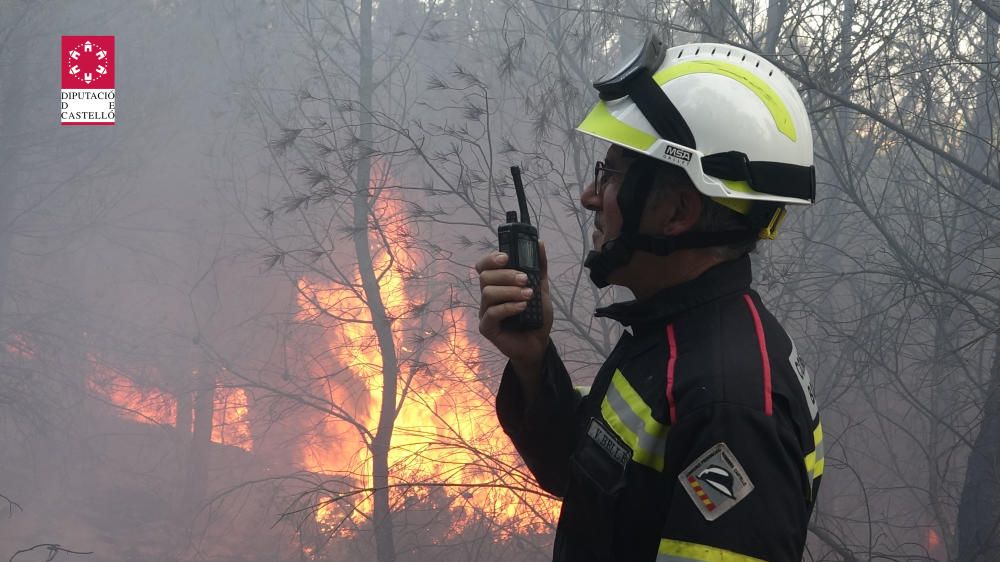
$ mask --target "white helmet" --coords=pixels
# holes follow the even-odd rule
[[[582,132],[684,169],[697,190],[719,203],[750,217],[753,228],[760,228],[759,238],[774,238],[787,204],[811,204],[815,196],[812,138],[807,112],[797,90],[777,67],[759,56],[738,47],[707,43],[687,44],[664,51],[661,41],[650,36],[643,47],[622,66],[593,83],[602,98],[576,129]]]

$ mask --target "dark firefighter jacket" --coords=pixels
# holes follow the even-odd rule
[[[524,404],[519,380],[508,365],[497,396],[499,421],[543,489],[564,499],[554,547],[555,561],[801,561],[807,527],[823,470],[822,433],[809,375],[789,337],[750,287],[750,260],[745,257],[713,267],[695,280],[663,291],[646,301],[614,304],[597,312],[629,326],[596,377],[589,393],[575,388],[552,343],[546,352],[542,389],[533,403]]]

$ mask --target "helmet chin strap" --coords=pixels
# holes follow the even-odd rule
[[[635,251],[642,251],[658,256],[666,256],[678,250],[694,248],[704,248],[729,244],[746,240],[755,236],[755,231],[750,229],[718,232],[689,232],[672,236],[654,236],[643,234],[624,234],[615,239],[605,242],[600,251],[590,251],[583,265],[590,269],[590,279],[599,288],[604,288],[610,284],[609,278],[613,272],[629,263]]]
[[[610,276],[617,270],[630,262],[635,251],[644,251],[657,256],[666,256],[677,250],[691,248],[702,248],[723,245],[757,237],[757,230],[748,229],[718,232],[687,232],[672,236],[655,236],[638,233],[643,209],[654,184],[657,162],[650,158],[641,156],[629,167],[617,196],[617,202],[623,218],[622,232],[617,238],[605,242],[599,251],[590,250],[583,265],[590,270],[590,278],[599,289],[610,285]]]
[[[616,270],[631,261],[634,250],[620,237],[604,243],[600,251],[590,250],[583,265],[590,270],[589,277],[598,288],[605,288],[610,284],[609,277]]]
[[[590,277],[598,288],[603,288],[610,284],[609,277],[616,270],[629,262],[635,249],[630,243],[631,236],[638,235],[638,228],[645,202],[655,180],[656,165],[653,160],[640,154],[629,151],[625,155],[635,158],[625,175],[617,195],[617,204],[622,217],[621,233],[618,238],[605,242],[599,251],[591,251],[583,264],[590,269]]]

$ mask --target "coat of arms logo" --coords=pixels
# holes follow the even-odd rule
[[[62,72],[61,121],[63,125],[114,125],[116,105],[115,76],[115,36],[62,36]]]

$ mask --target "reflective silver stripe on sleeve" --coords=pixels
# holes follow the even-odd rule
[[[602,416],[608,424],[632,450],[632,458],[636,462],[662,472],[664,463],[666,436],[670,426],[662,424],[652,417],[651,409],[630,385],[620,370],[616,370],[601,406]]]

